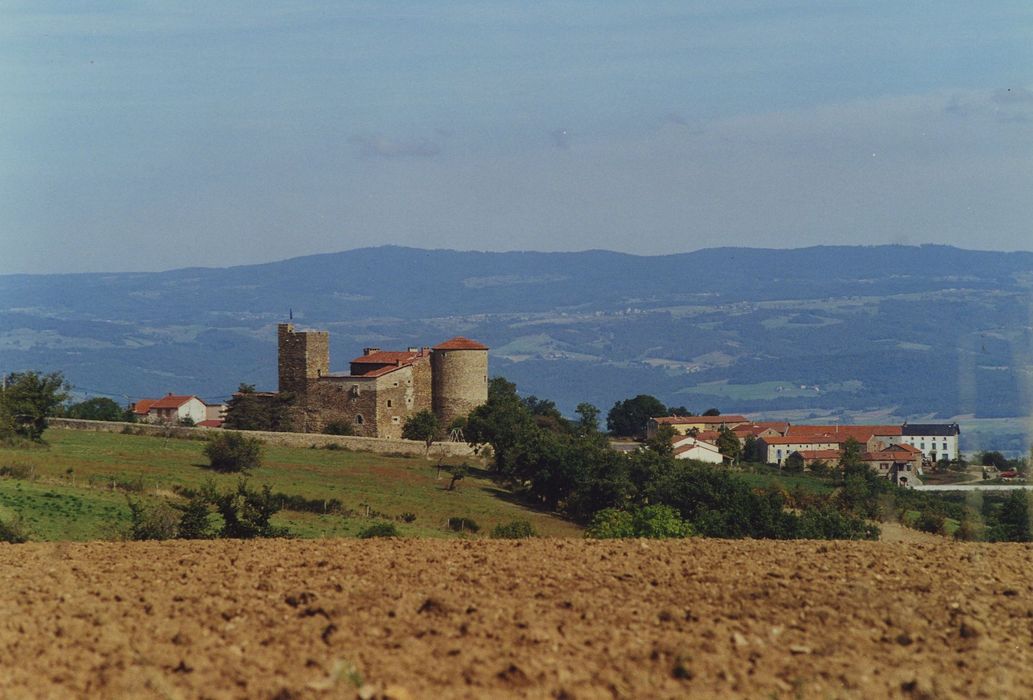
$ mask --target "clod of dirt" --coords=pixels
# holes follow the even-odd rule
[[[427,597],[417,610],[418,614],[425,614],[440,615],[447,614],[449,610],[447,605],[441,601],[432,597]]]

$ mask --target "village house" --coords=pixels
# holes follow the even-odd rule
[[[141,422],[158,423],[186,423],[200,424],[208,419],[208,405],[195,395],[174,395],[169,393],[160,399],[142,399],[134,404],[133,412],[136,419]]]
[[[713,443],[691,436],[684,436],[676,438],[672,441],[675,459],[690,459],[712,464],[723,464],[724,458],[718,447]]]
[[[960,428],[957,423],[945,424],[911,424],[905,422],[902,427],[901,442],[921,450],[927,460],[933,462],[946,459],[952,461],[958,459],[959,449]]]

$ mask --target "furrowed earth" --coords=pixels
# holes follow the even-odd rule
[[[0,546],[0,696],[7,698],[114,697],[153,698],[392,698],[831,697],[1033,697],[1033,547],[1016,544],[734,541],[695,539],[676,541],[542,539],[519,541],[463,540],[177,541],[154,543],[53,543]]]

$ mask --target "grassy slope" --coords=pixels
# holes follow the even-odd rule
[[[413,536],[450,536],[443,526],[448,517],[472,517],[486,531],[498,523],[518,519],[529,519],[542,536],[579,536],[580,530],[570,522],[520,506],[494,485],[484,472],[475,471],[453,492],[445,490],[449,477],[436,478],[435,464],[422,458],[387,457],[368,453],[292,448],[266,447],[263,466],[250,474],[251,485],[269,484],[275,492],[314,498],[336,498],[360,516],[350,517],[281,511],[273,521],[304,537],[353,535],[370,523],[363,515],[368,508],[393,517],[409,511],[417,516],[413,523],[397,523],[403,534]],[[45,436],[49,446],[24,449],[0,448],[0,466],[25,465],[35,469],[36,480],[0,479],[0,517],[20,512],[36,539],[86,540],[110,537],[120,521],[128,520],[125,494],[112,489],[112,482],[142,482],[146,499],[168,493],[173,485],[197,487],[210,477],[222,491],[235,487],[238,476],[216,474],[204,468],[203,442],[147,437],[50,429]]]

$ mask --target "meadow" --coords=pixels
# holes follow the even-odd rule
[[[376,520],[393,519],[404,537],[455,537],[446,524],[451,517],[475,520],[484,535],[495,525],[521,519],[530,521],[541,536],[580,536],[580,527],[553,515],[536,510],[493,481],[489,473],[473,465],[468,475],[449,491],[450,475],[434,461],[421,457],[396,457],[349,451],[265,446],[262,464],[246,477],[253,488],[268,484],[274,493],[329,503],[334,498],[342,504],[334,513],[306,512],[283,509],[273,519],[273,524],[287,527],[293,535],[306,538],[353,536]],[[47,430],[44,445],[0,449],[0,519],[19,515],[34,539],[83,541],[116,538],[129,520],[128,497],[150,502],[177,498],[178,489],[198,489],[210,479],[221,492],[233,489],[241,476],[208,470],[201,441],[56,429]]]

